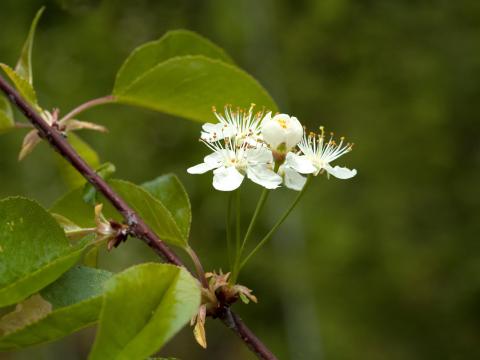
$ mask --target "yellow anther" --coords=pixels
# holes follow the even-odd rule
[[[282,119],[278,119],[277,122],[282,128],[286,129],[287,127],[287,125],[286,120]]]

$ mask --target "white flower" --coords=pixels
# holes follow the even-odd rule
[[[263,115],[263,111],[255,113],[253,111],[255,105],[252,103],[248,111],[238,108],[233,112],[231,106],[225,106],[224,111],[224,115],[218,113],[214,107],[213,112],[218,120],[218,123],[206,123],[202,126],[201,139],[208,142],[213,142],[229,138],[235,137],[239,146],[244,140],[248,140],[250,146],[255,146],[261,138],[260,132],[261,128],[261,122]]]
[[[271,112],[267,113],[262,122],[262,133],[263,139],[270,147],[274,151],[282,153],[286,153],[297,145],[300,141],[304,132],[301,124],[296,117],[291,117],[286,114],[278,114],[272,117]]]
[[[286,156],[285,161],[280,167],[278,173],[283,177],[285,185],[292,190],[301,191],[306,181],[306,177],[300,174],[309,174],[314,173],[316,169],[311,162],[306,157],[298,156],[292,152],[288,152]]]
[[[290,153],[286,156],[290,158],[288,165],[297,172],[303,174],[313,173],[315,176],[324,170],[329,174],[340,179],[348,179],[354,177],[358,172],[354,169],[352,170],[345,167],[334,166],[333,168],[330,163],[346,153],[351,152],[353,144],[348,143],[344,145],[344,138],[342,137],[338,145],[333,139],[333,133],[328,141],[325,141],[324,131],[323,127],[320,127],[321,131],[320,135],[313,133],[304,136],[298,146],[303,155]],[[313,167],[306,166],[305,161],[309,162]]]
[[[201,174],[206,172],[212,170],[214,174],[213,183],[214,188],[221,191],[231,191],[237,189],[241,184],[245,176],[254,182],[269,189],[275,189],[281,184],[282,178],[272,170],[273,158],[271,151],[260,144],[251,148],[247,137],[239,146],[236,137],[231,138],[226,138],[221,141],[214,142],[202,141],[214,152],[204,157],[204,162],[190,168],[186,171],[191,174]]]

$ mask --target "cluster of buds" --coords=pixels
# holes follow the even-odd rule
[[[207,314],[215,316],[222,307],[228,307],[239,299],[247,304],[251,301],[257,304],[257,298],[253,295],[251,290],[244,286],[236,284],[232,286],[229,282],[230,273],[223,274],[220,270],[220,273],[212,272],[208,272],[204,275],[208,280],[208,288],[202,288],[202,302],[196,315],[191,320],[191,324],[194,328],[193,330],[194,336],[198,344],[204,348],[207,348],[207,343],[205,329],[205,322]]]
[[[60,132],[65,136],[70,132],[85,129],[102,132],[107,132],[108,130],[103,126],[94,123],[82,121],[70,118],[66,118],[59,120],[59,109],[55,109],[51,112],[45,110],[40,113],[41,116],[50,127]],[[19,155],[19,160],[23,160],[27,155],[31,153],[41,140],[40,136],[37,130],[31,130],[25,135]]]
[[[95,235],[95,243],[100,243],[107,242],[108,251],[117,246],[122,242],[126,241],[129,234],[129,229],[127,225],[119,223],[113,220],[107,220],[102,212],[103,204],[97,204],[95,207],[95,227],[87,228],[83,228],[77,225],[70,220],[58,214],[52,214],[63,229],[66,235],[70,240],[75,241],[83,238],[89,235]]]
[[[107,220],[104,216],[102,212],[103,204],[98,204],[95,208],[95,217],[96,227],[95,232],[97,237],[97,241],[107,241],[107,249],[110,250],[126,240],[129,234],[129,229],[128,225],[122,224],[112,220]]]

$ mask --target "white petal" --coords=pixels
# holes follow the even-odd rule
[[[277,149],[277,147],[281,145],[285,140],[285,131],[279,123],[279,122],[273,119],[278,118],[279,115],[277,115],[273,118],[271,118],[271,112],[264,117],[262,122],[261,129],[262,134],[263,138],[268,145],[273,149]]]
[[[265,147],[259,147],[261,148],[248,149],[246,150],[246,154],[247,160],[249,163],[256,164],[261,164],[272,163],[273,161],[273,156],[271,151]]]
[[[357,173],[356,169],[351,170],[345,167],[342,167],[336,166],[332,168],[330,165],[326,165],[328,166],[325,166],[325,170],[330,174],[337,178],[342,179],[348,179],[354,177]]]
[[[210,170],[214,169],[218,167],[216,164],[212,164],[202,163],[195,166],[191,167],[187,169],[187,172],[191,174],[202,174]]]
[[[206,123],[202,125],[201,139],[210,142],[221,140],[227,137],[231,137],[235,135],[235,129],[225,124],[221,123],[215,123],[217,124],[210,123]]]
[[[202,127],[201,138],[202,140],[209,141],[215,141],[223,139],[222,131],[223,125],[224,124],[222,124],[205,123]]]
[[[281,184],[282,180],[281,176],[280,176],[265,165],[252,165],[247,168],[247,175],[249,179],[258,184],[268,189],[275,189]]]
[[[267,122],[271,120],[272,116],[272,112],[271,111],[267,113],[262,120],[262,124],[264,122]]]
[[[301,124],[296,117],[291,117],[286,130],[285,139],[286,146],[288,150],[292,149],[294,147],[301,141],[304,131],[304,130]]]
[[[229,167],[221,167],[215,170],[214,172],[213,185],[215,189],[222,191],[231,191],[237,189],[241,184],[244,177],[235,167],[231,166]]]
[[[205,163],[213,166],[215,164],[216,166],[214,167],[219,167],[223,160],[228,154],[228,151],[226,150],[221,150],[223,151],[218,151],[208,155],[204,157],[204,161]]]
[[[260,140],[262,140],[260,136],[249,136],[246,138],[242,140],[249,146],[253,148],[263,145]]]
[[[187,172],[191,174],[202,174],[210,170],[220,167],[222,163],[224,158],[222,153],[218,152],[214,152],[214,153],[208,155],[204,157],[204,163],[199,164],[195,166],[191,167],[187,169]]]
[[[212,133],[210,132],[218,131],[223,125],[224,124],[216,123],[217,124],[211,123],[206,123],[202,125],[202,127],[203,131]]]
[[[313,173],[317,170],[310,160],[305,156],[303,155],[298,155],[291,152],[289,152],[286,157],[285,163],[286,167],[290,167],[297,171],[298,172],[304,174],[308,174]]]
[[[293,190],[300,191],[304,186],[306,181],[306,177],[303,176],[293,169],[288,167],[284,167],[283,172],[284,170],[284,179],[285,185],[289,188]]]

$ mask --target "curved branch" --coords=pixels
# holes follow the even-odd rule
[[[0,88],[8,98],[26,117],[38,131],[41,137],[45,140],[61,155],[90,183],[100,192],[104,195],[123,217],[130,229],[130,234],[144,242],[169,263],[179,266],[185,267],[179,257],[161,240],[123,199],[89,166],[71,146],[57,129],[50,126],[6,81],[0,74]],[[275,356],[253,333],[243,322],[240,318],[227,307],[223,307],[217,316],[244,341],[247,345],[260,359],[271,360],[276,360]],[[65,116],[74,116],[87,108],[103,103],[113,101],[113,99],[102,98],[102,102],[97,99],[93,105],[85,106],[91,102],[82,105]]]

